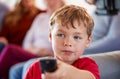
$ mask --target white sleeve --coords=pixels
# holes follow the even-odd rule
[[[29,30],[26,34],[25,38],[23,42],[23,48],[26,49],[27,49],[32,46],[32,44],[34,40],[34,34],[40,23],[40,21],[39,23],[40,17],[39,19],[40,13],[34,20],[32,24],[30,29]]]

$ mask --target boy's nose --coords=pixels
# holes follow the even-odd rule
[[[71,48],[72,45],[70,41],[71,40],[65,40],[64,42],[64,46],[70,46]]]

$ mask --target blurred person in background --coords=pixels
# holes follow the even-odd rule
[[[46,50],[50,51],[52,50],[51,45],[49,41],[48,35],[49,31],[49,19],[52,13],[59,8],[65,5],[65,4],[64,0],[44,0],[45,6],[46,4],[47,9],[46,13],[39,14],[35,19],[32,25],[32,26],[28,32],[23,42],[23,48],[26,50],[33,52],[33,53],[38,55],[40,56],[44,56],[44,54],[40,52],[43,52],[45,50],[46,52]]]
[[[32,23],[34,19],[39,13],[43,12],[43,11],[37,8],[35,4],[35,0],[20,0],[20,2],[18,2],[13,10],[8,12],[5,18],[5,20],[2,28],[0,32],[0,42],[6,45],[5,46],[5,47],[3,50],[4,53],[4,50],[8,46],[10,45],[8,44],[13,44],[21,46],[25,35],[27,31],[28,31],[31,26]],[[9,78],[8,77],[8,72],[10,65],[8,64],[16,64],[14,63],[17,62],[17,56],[15,59],[11,57],[12,55],[12,54],[8,49],[8,54],[9,52],[8,59],[7,61],[7,58],[4,59],[3,53],[1,52],[0,57],[0,71],[3,71],[1,72],[0,73],[0,79],[4,78],[5,79]],[[9,58],[9,57],[9,54],[11,58],[10,59],[11,60],[16,61],[12,63],[10,62],[8,62]],[[17,55],[17,51],[15,51],[16,53]],[[2,62],[5,61],[4,63]]]
[[[21,62],[25,61],[29,59],[41,56],[53,56],[52,50],[51,47],[51,43],[50,45],[48,37],[49,29],[48,31],[49,27],[49,19],[52,13],[52,12],[61,7],[65,5],[64,0],[45,0],[45,3],[47,7],[47,9],[46,13],[42,13],[37,16],[34,21],[31,27],[27,33],[24,40],[23,44],[23,48],[20,47],[16,45],[9,45],[6,47],[5,48],[2,52],[0,58],[0,71],[5,71],[4,72],[4,74],[4,75],[8,74],[10,67],[15,64]],[[14,79],[14,78],[17,79],[21,78],[21,75],[18,75],[20,77],[15,76],[13,77],[11,78],[11,75],[10,78],[12,79]],[[17,74],[16,71],[13,71],[13,73],[12,72],[9,74],[15,74],[15,73]],[[10,63],[8,63],[5,62],[9,62]],[[7,63],[6,64],[5,64],[3,63]],[[20,66],[19,64],[18,66]],[[3,72],[0,72],[2,73],[3,73]],[[22,72],[21,73],[22,75]]]
[[[120,11],[119,12],[120,8],[119,6],[120,0],[85,0],[90,4],[94,4],[96,8],[92,14],[92,16],[94,20],[95,25],[93,31],[92,36],[93,34],[93,39],[89,48],[85,50],[85,53],[83,54],[95,54],[104,52],[108,52],[118,50],[120,50],[120,40],[119,42],[120,36]]]
[[[6,14],[2,28],[0,32],[0,44],[6,45],[9,44],[15,44],[21,46],[25,35],[26,33],[29,29],[32,23],[32,22],[38,13],[42,12],[42,10],[38,9],[35,4],[35,0],[20,0],[16,5],[14,9],[11,11],[10,11]]]

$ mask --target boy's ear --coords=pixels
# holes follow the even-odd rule
[[[52,37],[51,32],[49,32],[49,41],[51,44]]]
[[[86,47],[89,48],[90,46],[90,44],[92,40],[92,36],[91,34],[88,38],[87,42],[86,43]]]

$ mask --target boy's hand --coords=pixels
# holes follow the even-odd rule
[[[58,60],[57,63],[57,70],[54,72],[49,73],[51,72],[45,72],[44,77],[44,79],[79,79],[77,78],[82,79],[95,79],[95,78],[91,72],[85,70],[81,70],[74,67],[70,65]]]
[[[44,79],[69,79],[71,78],[67,78],[70,76],[66,73],[68,73],[71,66],[70,66],[67,64],[61,61],[57,60],[57,70],[51,73],[52,72],[45,72]]]

